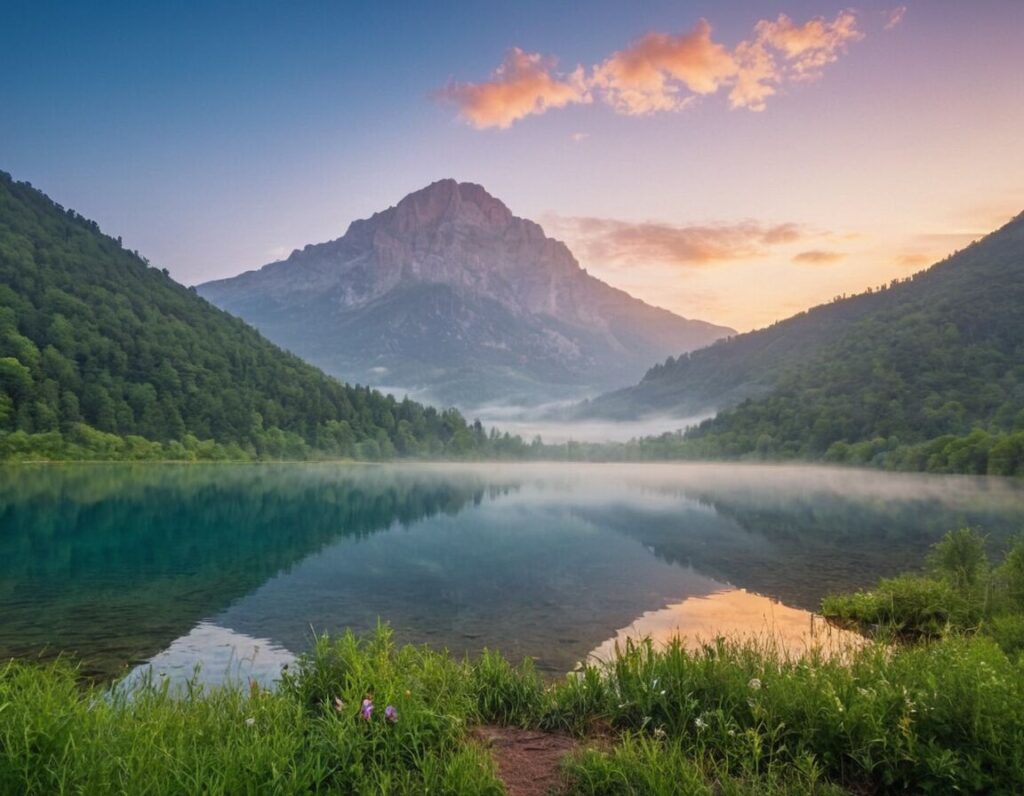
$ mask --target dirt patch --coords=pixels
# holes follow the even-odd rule
[[[577,747],[577,742],[572,738],[562,735],[507,727],[484,726],[474,729],[474,736],[490,749],[497,764],[499,775],[505,786],[509,796],[547,796],[564,792],[565,781],[560,768],[562,758]]]

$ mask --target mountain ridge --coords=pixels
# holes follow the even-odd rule
[[[742,335],[652,369],[638,386],[598,399],[579,411],[667,410],[699,401],[726,401],[714,417],[683,433],[649,440],[663,457],[692,458],[824,459],[829,461],[898,469],[1024,476],[1024,213],[1000,228],[927,269],[883,287],[815,309],[763,331]],[[754,394],[739,398],[742,389]]]
[[[1007,234],[1018,228],[1024,229],[1024,211],[990,234],[909,277],[848,297],[844,296],[808,309],[761,329],[739,334],[692,353],[672,357],[652,367],[637,384],[601,395],[580,405],[574,412],[576,416],[615,419],[632,419],[638,416],[668,414],[683,417],[734,406],[745,400],[762,396],[772,389],[782,375],[799,360],[811,358],[840,339],[844,333],[872,314],[894,306],[902,301],[907,291],[936,279],[945,280],[949,261],[956,267],[957,259],[993,235]]]
[[[206,301],[100,231],[97,224],[57,204],[40,191],[0,171],[0,458],[302,458],[312,454],[376,459],[400,455],[462,455],[499,442],[514,445],[515,439],[489,440],[458,413],[398,400],[368,388],[343,384],[274,345],[253,328]]]
[[[351,223],[343,237],[293,251],[288,258],[236,276],[196,286],[202,296],[255,324],[273,340],[339,376],[353,380],[434,390],[444,402],[508,400],[510,390],[526,400],[556,398],[594,386],[621,384],[672,350],[697,348],[734,330],[684,318],[643,302],[585,272],[565,244],[547,236],[539,224],[518,216],[479,185],[445,178],[408,195],[392,207]],[[427,306],[419,306],[413,287],[427,289]],[[467,389],[448,389],[460,371]]]

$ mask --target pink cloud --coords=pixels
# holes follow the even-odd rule
[[[711,40],[711,25],[702,18],[690,32],[676,35],[649,33],[624,50],[616,52],[594,69],[592,84],[604,92],[604,99],[617,111],[628,114],[640,114],[679,109],[687,100],[679,94],[683,88],[696,95],[712,94],[737,73],[737,64],[726,47]]]
[[[613,265],[660,264],[688,267],[710,265],[720,262],[753,258],[764,254],[768,247],[788,244],[801,240],[807,235],[803,228],[793,223],[767,225],[751,221],[716,225],[675,225],[653,222],[630,222],[612,218],[550,216],[544,222],[556,235],[567,238],[573,251],[578,252],[583,260]]]
[[[760,41],[778,51],[792,79],[814,79],[820,76],[822,69],[827,65],[835,62],[849,43],[862,39],[863,35],[857,28],[855,15],[849,11],[841,11],[831,23],[820,16],[800,25],[782,13],[773,23],[763,19],[755,27],[755,40]]]
[[[819,16],[799,25],[783,13],[775,21],[761,20],[756,24],[754,38],[739,44],[735,50],[740,69],[729,96],[731,107],[757,111],[765,110],[767,98],[776,94],[778,86],[787,81],[808,81],[820,78],[824,67],[836,61],[850,43],[862,39],[864,35],[857,29],[855,14],[843,10],[831,22]]]
[[[844,258],[846,255],[840,252],[824,250],[809,250],[797,253],[793,258],[794,262],[802,264],[815,265],[823,265],[832,263]]]
[[[907,6],[902,5],[893,8],[885,12],[886,17],[886,21],[884,26],[884,30],[891,30],[900,24],[903,20],[907,11]]]
[[[840,11],[832,21],[820,16],[799,24],[783,13],[773,20],[763,19],[755,25],[752,36],[731,49],[712,39],[712,26],[701,18],[690,31],[677,34],[651,32],[600,62],[588,72],[580,66],[567,75],[555,72],[555,59],[514,48],[488,80],[480,83],[451,83],[438,94],[456,104],[462,117],[476,128],[507,128],[517,120],[571,104],[601,100],[618,113],[635,116],[683,109],[699,98],[727,90],[729,106],[760,112],[786,82],[815,80],[846,51],[848,45],[863,38],[853,11]]]
[[[464,119],[478,129],[491,127],[506,128],[519,119],[576,103],[590,102],[581,66],[564,77],[555,73],[556,59],[536,53],[528,53],[518,48],[507,51],[505,60],[494,72],[489,81],[478,83],[451,83],[439,92],[440,96],[455,103]]]

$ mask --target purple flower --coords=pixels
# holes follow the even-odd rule
[[[374,706],[371,698],[365,698],[362,702],[360,713],[362,719],[369,721],[371,720]]]
[[[392,705],[388,705],[385,709],[384,715],[387,721],[393,723],[398,722],[398,713],[396,708]]]

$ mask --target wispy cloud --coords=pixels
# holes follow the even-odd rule
[[[903,20],[907,11],[907,6],[901,5],[888,10],[884,12],[886,19],[884,26],[885,31],[891,30],[900,24]]]
[[[921,267],[929,265],[935,261],[935,258],[923,253],[905,253],[897,256],[897,263],[902,266],[907,267]]]
[[[848,45],[863,38],[853,11],[841,11],[831,20],[819,16],[798,24],[785,14],[757,22],[751,36],[731,48],[713,40],[711,23],[701,18],[690,31],[675,34],[652,31],[587,70],[581,65],[567,73],[558,72],[556,59],[516,48],[508,52],[505,59],[488,80],[476,83],[453,82],[437,93],[455,104],[464,120],[476,128],[506,128],[519,119],[564,106],[599,100],[621,114],[638,115],[681,110],[701,97],[727,91],[730,107],[759,111],[788,82],[815,80],[846,51]]]
[[[751,221],[729,224],[701,225],[675,225],[653,222],[637,223],[608,218],[548,216],[544,219],[545,225],[555,236],[566,239],[583,261],[619,266],[660,264],[681,267],[700,267],[733,260],[748,259],[763,255],[770,247],[794,243],[807,237],[808,233],[799,225],[792,223],[767,225]]]
[[[843,259],[847,256],[841,252],[815,249],[799,252],[793,257],[793,261],[800,264],[817,265],[826,265]]]
[[[590,102],[590,96],[581,66],[565,76],[556,72],[557,59],[513,48],[507,52],[504,61],[493,73],[490,80],[479,83],[466,83],[452,82],[438,92],[441,97],[456,103],[464,119],[476,128],[506,128],[519,119],[573,103]]]

